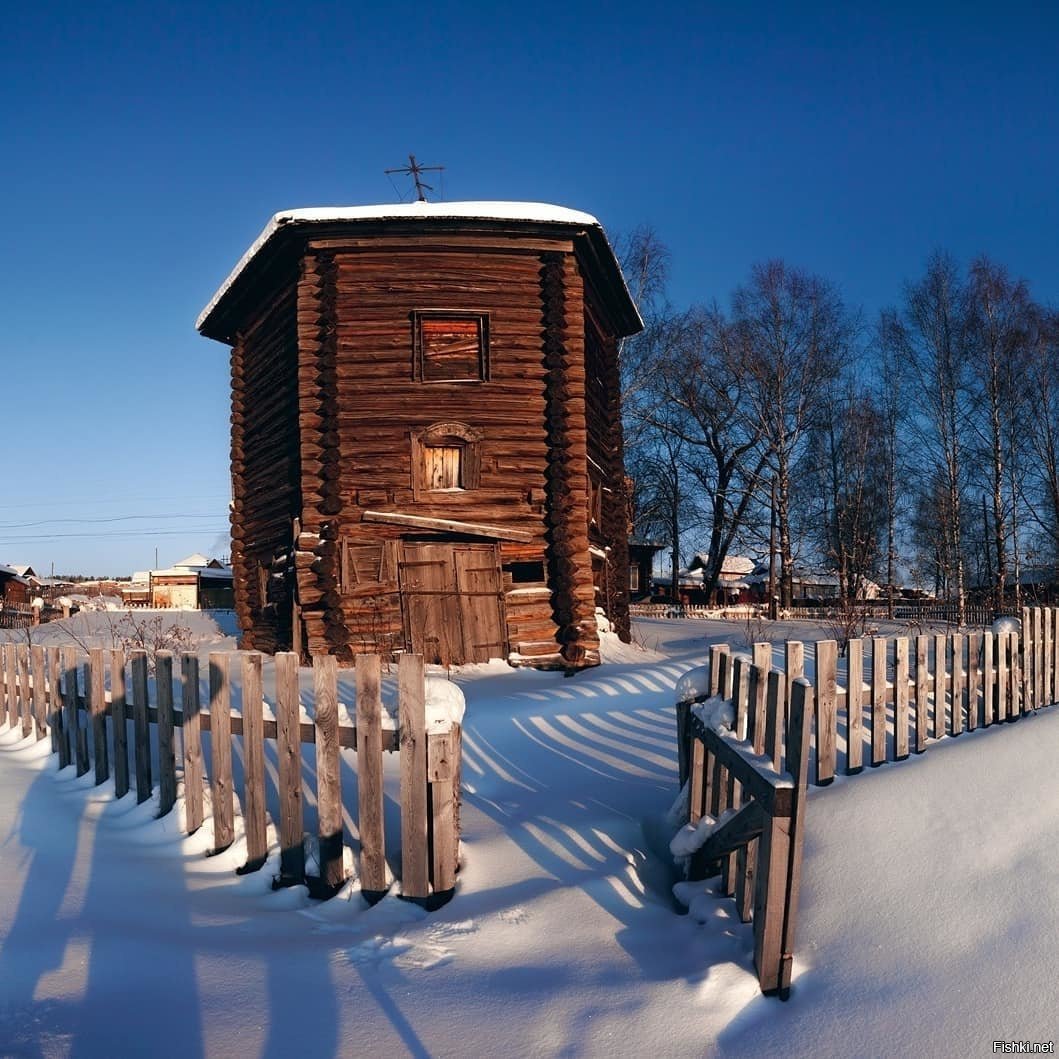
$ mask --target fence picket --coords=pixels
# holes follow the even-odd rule
[[[31,690],[32,694],[34,725],[38,742],[44,739],[48,733],[46,694],[45,659],[43,646],[35,644],[31,648],[31,661],[33,673],[32,686]],[[56,743],[53,738],[53,750]]]
[[[772,760],[774,770],[778,772],[782,770],[783,738],[786,683],[785,674],[773,669],[768,672],[765,730],[765,746],[764,751]]]
[[[929,672],[929,636],[919,634],[916,638],[916,674],[915,678],[916,712],[916,753],[922,753],[926,750],[930,729]]]
[[[830,784],[834,778],[836,765],[837,747],[837,645],[835,640],[817,641],[815,645],[816,659],[816,785],[821,786]]]
[[[996,639],[996,670],[997,700],[996,719],[998,723],[1006,720],[1008,716],[1009,678],[1009,654],[1011,638],[1008,633],[999,633]]]
[[[989,727],[994,723],[997,708],[996,645],[997,638],[990,630],[984,634],[982,647],[983,665],[983,727]]]
[[[946,709],[947,666],[946,651],[947,637],[938,633],[934,638],[934,707],[932,735],[935,739],[943,737],[947,732]]]
[[[425,899],[429,894],[429,866],[427,856],[427,794],[424,682],[422,658],[410,655],[401,655],[398,668],[400,727],[400,777],[402,832],[402,896]]]
[[[204,815],[203,796],[203,785],[204,769],[201,742],[201,709],[199,679],[199,661],[196,655],[184,652],[181,659],[182,754],[183,758],[185,801],[185,823],[187,834],[193,834],[202,824]]]
[[[29,652],[28,645],[19,645],[16,654],[18,670],[19,694],[21,725],[22,734],[25,739],[33,733],[33,723],[30,681]]]
[[[896,760],[905,760],[909,755],[909,642],[907,638],[902,637],[895,640],[894,681],[894,715],[895,737],[894,755]]]
[[[243,805],[247,846],[247,862],[240,870],[245,873],[258,870],[265,864],[268,850],[267,838],[262,673],[262,658],[258,652],[244,654],[242,661],[242,732],[244,756],[244,772]]]
[[[963,733],[963,701],[965,688],[963,655],[965,637],[955,632],[951,637],[951,732],[954,737]]]
[[[229,655],[220,651],[209,654],[210,732],[210,780],[214,833],[214,851],[218,852],[229,847],[234,839],[234,824],[231,713]]]
[[[981,685],[981,651],[982,637],[980,633],[975,632],[968,634],[967,643],[968,666],[967,671],[967,731],[974,731],[979,725],[979,693]]]
[[[87,742],[85,731],[79,724],[77,662],[77,653],[75,647],[67,646],[62,648],[63,666],[63,692],[64,710],[71,741],[71,750],[75,765],[75,772],[78,777],[88,772]]]
[[[430,842],[431,883],[435,893],[449,892],[455,887],[457,862],[458,838],[456,828],[456,784],[458,780],[458,730],[454,725],[449,731],[430,734],[427,738],[427,773],[429,782],[430,820],[429,838]]]
[[[70,745],[63,713],[63,702],[61,692],[61,663],[60,647],[50,645],[47,650],[48,664],[48,684],[50,719],[50,724],[55,737],[58,753],[60,770],[68,766],[71,760]]]
[[[282,652],[275,656],[277,694],[276,708],[279,785],[281,862],[279,885],[303,884],[305,876],[303,836],[304,830],[302,792],[299,691],[298,682],[298,657],[290,652]]]
[[[1,645],[0,650],[0,723],[6,723],[10,730],[13,726],[11,721],[10,698],[12,684],[9,675],[7,645]]]
[[[106,727],[107,704],[105,698],[105,676],[103,650],[99,648],[94,648],[89,652],[88,675],[85,687],[91,724],[93,743],[93,755],[95,770],[95,785],[99,786],[109,779],[109,763]]]
[[[111,688],[111,701],[110,706],[113,770],[115,789],[115,797],[119,799],[125,796],[129,790],[129,768],[127,743],[125,659],[124,652],[121,648],[112,651],[110,660]]]
[[[887,651],[888,640],[882,637],[872,638],[871,720],[872,748],[872,766],[876,767],[886,761],[887,753]]]
[[[150,746],[148,682],[148,662],[146,652],[142,650],[134,650],[130,657],[133,687],[134,754],[136,778],[137,803],[141,804],[152,796],[152,770]]]
[[[316,739],[316,759],[320,877],[325,892],[336,892],[344,882],[343,864],[343,836],[342,803],[338,724],[337,661],[333,656],[317,656],[313,660]]]
[[[863,643],[859,637],[848,640],[847,649],[847,673],[846,696],[847,728],[847,775],[853,775],[863,770],[864,716]]]
[[[159,769],[159,817],[168,814],[174,806],[176,795],[176,766],[172,652],[158,651],[155,657],[156,693],[157,701],[157,734]]]
[[[355,660],[358,795],[359,818],[358,825],[361,847],[360,871],[363,890],[370,894],[381,893],[387,889],[384,830],[380,678],[380,661],[378,656],[359,656]]]

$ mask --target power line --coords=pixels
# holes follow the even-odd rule
[[[89,518],[73,517],[46,519],[31,522],[13,523],[0,523],[0,529],[23,528],[28,528],[56,523],[93,524],[135,520],[166,519],[207,519],[216,517],[216,511],[198,514],[180,513],[138,514]]]

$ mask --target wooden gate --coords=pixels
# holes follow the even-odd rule
[[[502,603],[503,592],[497,545],[491,544],[405,542],[402,546],[399,576],[406,637],[414,653],[422,655],[425,661],[447,665],[488,660],[492,657],[504,657],[507,649]]]

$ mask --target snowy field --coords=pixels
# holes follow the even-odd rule
[[[942,1055],[992,1054],[992,1040],[1052,1040],[1057,1029],[1053,983],[1059,955],[1059,785],[1054,779],[1059,710],[947,741],[929,754],[811,791],[794,985],[789,1003],[760,997],[753,972],[751,927],[737,922],[731,900],[710,901],[700,923],[674,906],[664,815],[677,793],[673,689],[681,674],[704,661],[707,642],[744,638],[737,624],[644,620],[636,628],[645,650],[611,647],[611,663],[570,679],[493,664],[453,672],[468,701],[464,732],[463,867],[454,901],[432,915],[390,896],[369,910],[358,897],[316,904],[301,889],[271,892],[268,872],[236,877],[239,849],[207,859],[208,834],[181,838],[174,816],[154,821],[152,810],[58,769],[46,749],[0,727],[0,1016],[0,1056],[364,1055],[463,1056]],[[195,649],[231,649],[232,638],[197,615]],[[58,625],[34,632],[41,642],[63,635]],[[798,622],[798,639],[820,635]]]

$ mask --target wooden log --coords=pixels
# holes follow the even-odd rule
[[[887,643],[886,638],[876,637],[872,641],[871,719],[872,751],[871,763],[874,768],[885,762],[887,757]]]
[[[56,646],[49,646],[47,651],[49,674],[48,686],[50,717],[50,724],[56,740],[60,770],[68,766],[71,761],[70,745],[63,710],[63,702],[61,688],[62,681],[61,674],[62,670],[60,648]]]
[[[901,637],[895,640],[894,687],[895,760],[905,760],[909,755],[909,642],[907,638]]]
[[[214,831],[214,851],[218,852],[229,847],[234,840],[234,818],[232,764],[232,747],[229,654],[224,652],[211,652],[209,656],[210,726],[210,778]]]
[[[183,767],[184,771],[185,821],[187,833],[192,834],[202,825],[204,816],[203,793],[204,768],[201,741],[201,710],[198,656],[185,652],[181,658],[181,704]]]
[[[425,899],[429,894],[429,865],[427,855],[427,801],[425,711],[425,694],[423,664],[421,657],[404,654],[400,657],[398,670],[401,743],[400,776],[402,835],[402,897]]]
[[[847,731],[847,775],[855,775],[863,770],[864,717],[863,704],[863,645],[860,637],[848,640],[847,649],[847,680],[846,695]]]
[[[136,650],[131,653],[131,666],[133,686],[134,755],[136,776],[137,804],[143,803],[152,796],[152,772],[148,710],[149,705],[148,690],[148,663],[146,651]]]
[[[305,869],[303,836],[304,830],[302,792],[301,744],[299,734],[300,705],[298,679],[298,657],[290,652],[281,652],[275,656],[277,698],[276,707],[279,786],[281,862],[278,886],[301,885],[305,880]]]
[[[337,661],[333,656],[318,657],[313,659],[315,703],[317,796],[318,800],[318,827],[320,862],[320,879],[325,893],[335,893],[344,883],[342,799],[338,725]]]
[[[929,636],[919,634],[916,638],[916,674],[915,678],[916,710],[916,752],[921,753],[925,751],[929,737],[931,712],[929,690]]]
[[[31,692],[32,696],[34,724],[37,741],[43,740],[48,734],[49,730],[47,710],[45,659],[44,646],[37,644],[31,646],[30,658],[33,675]],[[53,738],[53,749],[55,749],[55,742]]]
[[[821,786],[829,784],[834,780],[837,754],[837,643],[833,640],[817,641],[815,646],[816,654],[816,785]]]
[[[265,763],[265,744],[263,719],[262,660],[260,653],[251,652],[243,655],[242,728],[244,763],[243,807],[247,845],[247,862],[239,871],[243,873],[259,870],[266,862],[268,851],[267,830]]]
[[[159,816],[168,815],[176,801],[176,767],[172,653],[168,651],[157,651],[155,657],[155,668],[158,723],[157,728],[159,771]]]

